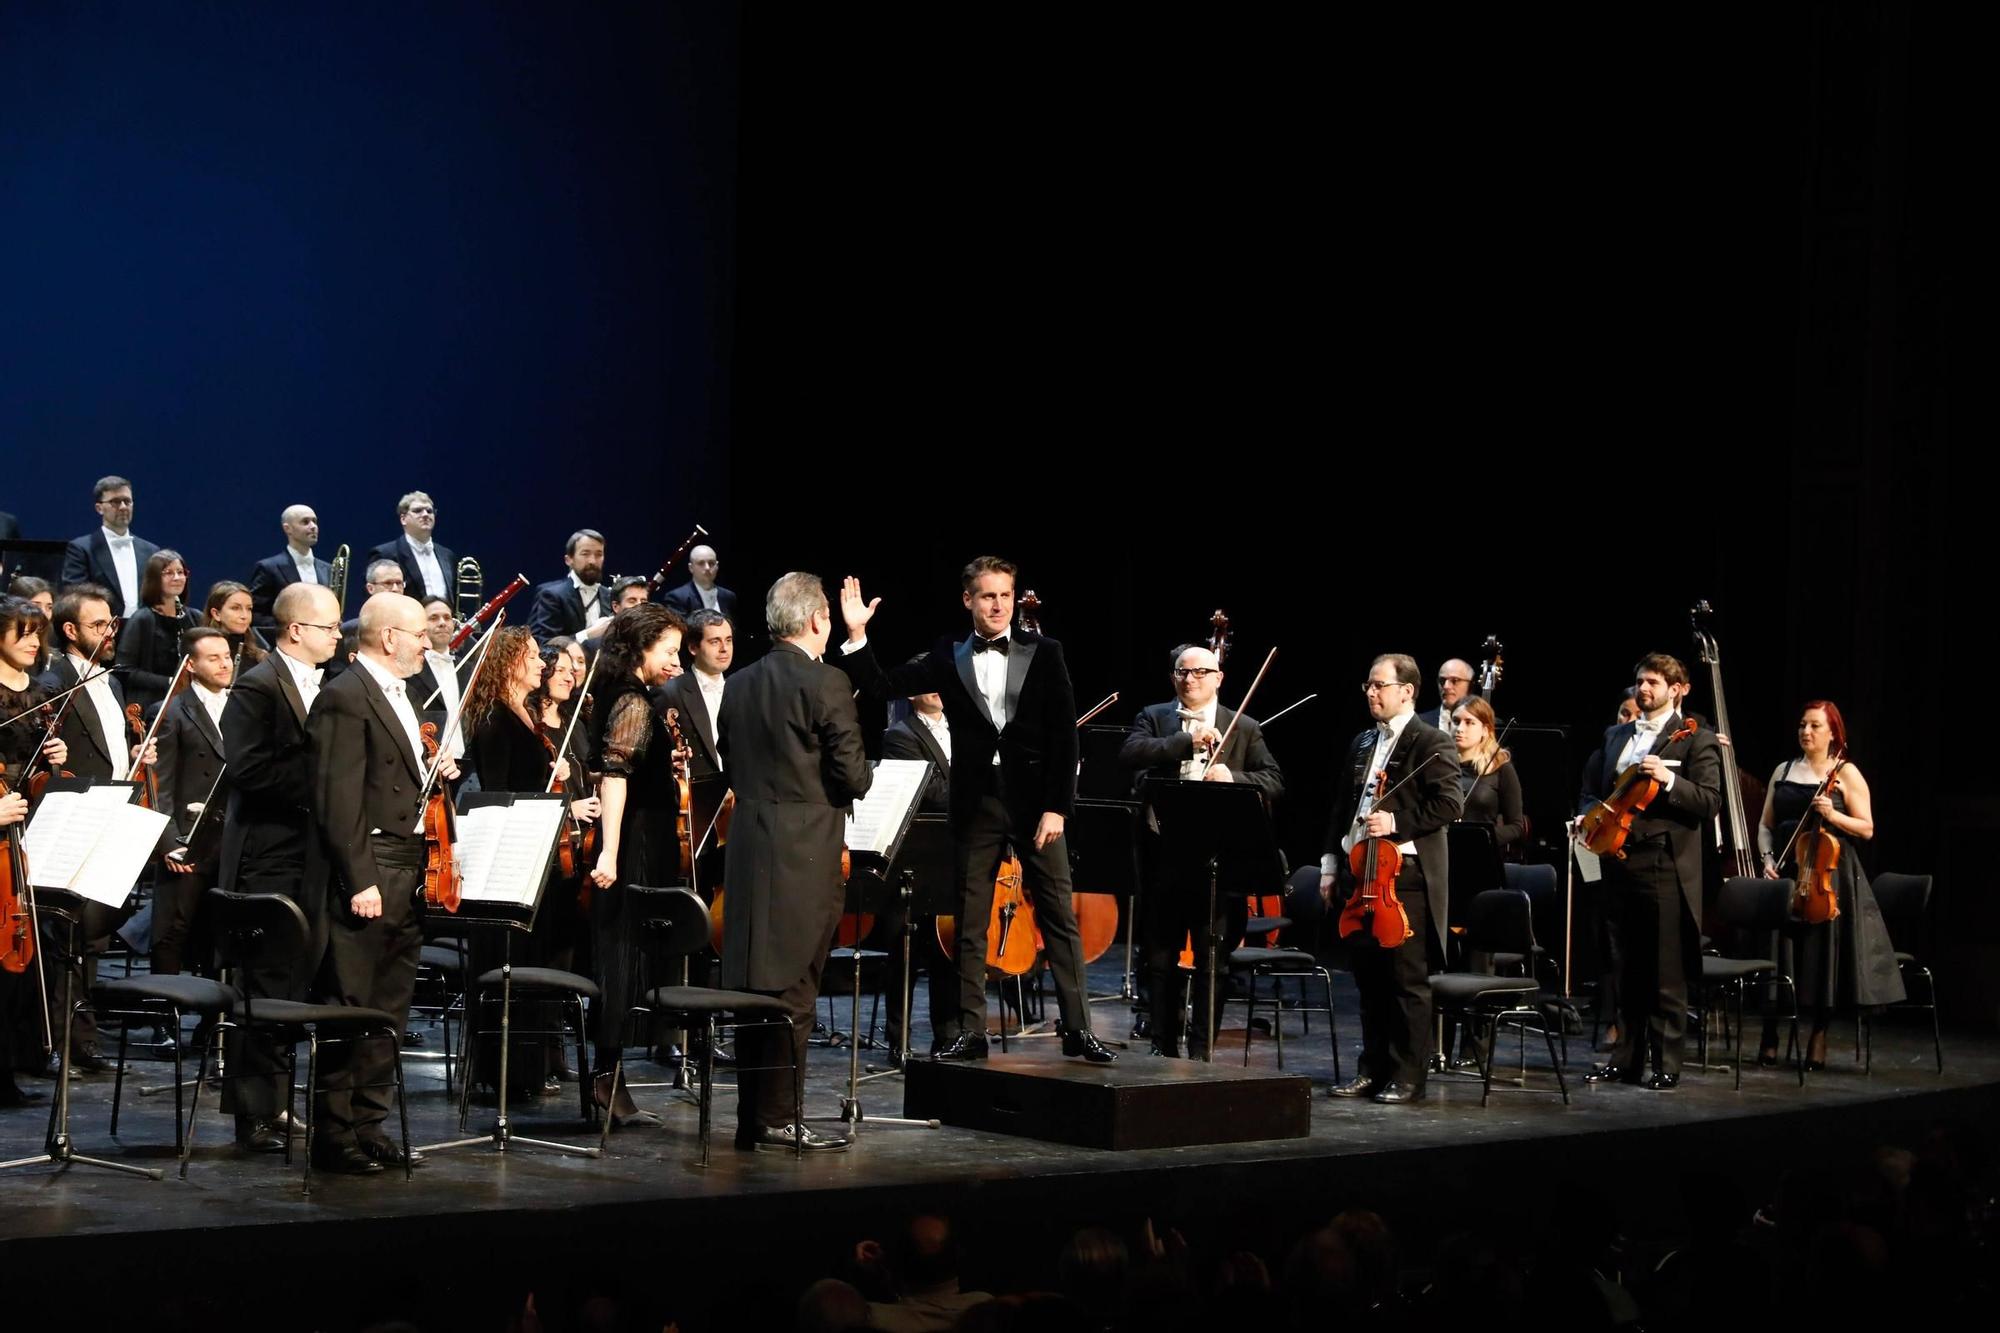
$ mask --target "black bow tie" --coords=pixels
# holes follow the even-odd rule
[[[1010,640],[1008,636],[1003,635],[992,639],[980,639],[976,637],[973,648],[974,653],[993,651],[1004,655],[1008,653]]]

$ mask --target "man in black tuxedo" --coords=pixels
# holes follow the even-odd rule
[[[929,1008],[934,1035],[940,1023],[950,1021],[959,1007],[956,962],[945,955],[938,942],[933,917],[923,916],[910,946],[910,970],[905,971],[900,940],[904,919],[899,902],[880,914],[878,932],[891,956],[892,996],[886,1038],[894,1059],[900,1059],[903,1046],[903,997],[912,991],[914,967],[921,965],[928,979]],[[884,730],[881,743],[882,759],[929,761],[933,768],[919,807],[923,813],[945,813],[949,811],[950,729],[939,694],[927,693],[911,697],[909,714]],[[941,1044],[933,1042],[933,1055]]]
[[[772,1028],[741,1028],[737,1033],[738,1149],[844,1150],[848,1140],[799,1127],[787,1055],[803,1071],[820,978],[844,902],[840,864],[846,814],[872,783],[850,686],[844,674],[821,662],[833,623],[819,577],[791,572],[778,580],[767,595],[766,614],[774,649],[732,681],[720,711],[718,745],[737,798],[725,882],[727,896],[720,984],[778,996],[791,1014],[790,1040]]]
[[[718,585],[716,580],[719,569],[719,559],[714,549],[706,544],[691,549],[689,561],[690,581],[669,590],[662,597],[662,601],[686,617],[701,609],[717,610],[734,620],[737,598],[734,592]]]
[[[231,892],[283,894],[298,903],[310,933],[304,955],[287,967],[250,970],[241,981],[253,997],[303,1000],[318,971],[325,949],[328,928],[324,861],[318,838],[312,834],[314,801],[306,720],[324,681],[323,663],[333,656],[340,640],[337,601],[328,587],[299,583],[283,588],[274,601],[273,651],[232,683],[220,720],[223,753],[228,757],[229,790],[218,875],[219,887]],[[266,1039],[230,1029],[229,1063],[233,1075],[261,1074],[260,1078],[232,1077],[224,1083],[223,1110],[236,1113],[237,1143],[257,1151],[283,1151],[287,1127],[279,1122],[279,1110],[289,1099],[283,1091],[283,1063]]]
[[[556,636],[567,636],[591,644],[600,638],[612,617],[610,593],[603,580],[606,549],[603,535],[595,530],[581,529],[571,534],[566,544],[564,562],[569,571],[563,578],[537,585],[527,625],[539,644],[545,644]]]
[[[1370,837],[1395,845],[1402,858],[1394,889],[1408,916],[1411,934],[1399,947],[1384,948],[1365,931],[1350,940],[1350,964],[1360,995],[1364,1047],[1357,1077],[1330,1090],[1334,1096],[1398,1104],[1422,1099],[1433,1045],[1433,1014],[1429,978],[1445,957],[1449,877],[1446,827],[1463,813],[1455,746],[1448,734],[1416,718],[1413,704],[1421,675],[1415,660],[1405,654],[1384,654],[1373,660],[1363,690],[1374,725],[1357,737],[1334,779],[1335,792],[1320,880],[1320,892],[1333,908],[1357,892],[1349,851]]]
[[[422,598],[425,594],[421,591],[409,592],[404,567],[393,557],[378,557],[369,560],[364,570],[363,601],[379,593],[390,592]],[[343,634],[356,633],[360,627],[359,613],[354,617],[341,622],[340,628]]]
[[[1224,675],[1212,650],[1198,645],[1182,645],[1173,652],[1170,678],[1176,699],[1144,708],[1135,719],[1119,753],[1120,765],[1133,771],[1142,798],[1146,779],[1247,783],[1258,788],[1269,807],[1283,792],[1283,774],[1266,746],[1256,721],[1220,704],[1217,695]],[[1150,832],[1143,838],[1146,891],[1139,908],[1151,1007],[1150,1030],[1154,1053],[1178,1057],[1183,1013],[1183,977],[1177,961],[1181,948],[1191,937],[1196,969],[1192,979],[1194,1020],[1188,1043],[1189,1056],[1199,1060],[1209,1057],[1214,1018],[1208,1011],[1208,876],[1205,865],[1169,863],[1161,836]],[[1212,929],[1221,942],[1216,952],[1218,979],[1227,975],[1228,959],[1245,928],[1248,895],[1282,890],[1280,866],[1230,863],[1222,865]]]
[[[182,972],[185,947],[204,894],[214,883],[220,848],[219,836],[227,790],[220,721],[227,702],[234,666],[227,635],[211,627],[196,627],[183,633],[180,648],[189,656],[189,686],[163,705],[156,732],[159,809],[173,821],[162,832],[163,873],[156,886],[151,970],[156,976]],[[204,835],[193,847],[185,841],[198,827]]]
[[[1590,1081],[1644,1084],[1657,1091],[1677,1087],[1684,1050],[1689,963],[1698,956],[1704,841],[1721,803],[1722,747],[1706,727],[1679,737],[1685,721],[1674,704],[1689,682],[1684,664],[1668,654],[1653,653],[1635,665],[1635,698],[1640,717],[1610,728],[1584,772],[1578,810],[1580,815],[1609,797],[1622,774],[1635,766],[1664,788],[1634,820],[1621,858],[1605,857],[1602,863],[1604,895],[1616,919],[1620,961],[1618,1035],[1606,1062],[1586,1075]],[[1644,1080],[1645,1061],[1650,1052],[1653,1075]]]
[[[139,592],[145,565],[158,548],[156,544],[130,532],[135,507],[131,483],[118,475],[99,478],[94,488],[94,505],[101,519],[100,528],[70,540],[64,555],[60,583],[64,587],[89,583],[104,589],[114,616],[124,616],[140,608]]]
[[[453,551],[435,542],[436,509],[431,497],[419,490],[400,497],[396,511],[403,531],[398,538],[378,545],[369,552],[369,560],[392,560],[399,564],[403,572],[404,590],[412,598],[429,594],[450,597],[454,594],[457,563]]]
[[[404,684],[420,667],[428,640],[423,606],[413,598],[384,592],[363,603],[356,662],[321,691],[308,719],[316,822],[334,878],[330,890],[329,965],[337,1002],[396,1015],[398,1042],[414,989],[422,940],[419,905],[425,862],[422,816],[425,763],[416,710]],[[402,1161],[403,1148],[384,1131],[393,1083],[394,1053],[382,1039],[322,1049],[322,1100],[318,1115],[325,1131],[315,1160],[336,1171],[365,1175]],[[440,771],[445,779],[456,775],[447,756]]]
[[[721,773],[724,767],[717,743],[718,719],[728,685],[726,674],[733,662],[733,620],[722,612],[702,610],[689,615],[687,635],[689,670],[669,680],[660,693],[663,704],[678,709],[684,735],[692,751],[689,769],[690,779],[702,779]]]
[[[1471,694],[1474,678],[1472,665],[1460,659],[1450,659],[1440,666],[1437,681],[1440,698],[1439,706],[1419,715],[1420,720],[1451,735],[1454,728],[1452,714],[1457,704]]]
[[[314,549],[319,533],[319,524],[314,510],[308,505],[294,504],[286,508],[281,515],[281,527],[286,539],[286,549],[256,563],[248,583],[253,601],[253,625],[269,640],[275,628],[271,606],[283,587],[302,582],[329,587],[331,576],[330,562],[315,557]]]
[[[949,801],[961,888],[956,941],[960,991],[958,1019],[933,1014],[939,1060],[973,1060],[986,1058],[986,939],[997,872],[1009,846],[1020,859],[1056,988],[1064,1054],[1106,1064],[1117,1057],[1093,1036],[1085,993],[1081,944],[1071,903],[1072,885],[1063,828],[1073,809],[1079,749],[1074,695],[1060,644],[1033,632],[1012,630],[1016,566],[998,557],[978,557],[962,570],[962,599],[973,629],[963,641],[940,640],[927,655],[885,672],[867,645],[866,628],[878,604],[863,601],[857,579],[846,579],[840,600],[849,635],[839,663],[873,699],[937,692],[954,737]]]

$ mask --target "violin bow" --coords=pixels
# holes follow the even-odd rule
[[[505,621],[506,613],[503,609],[495,613],[494,622],[477,646],[473,669],[456,707],[449,712],[445,727],[441,730],[436,751],[425,777],[419,800],[420,806],[428,800],[447,754],[450,743],[459,730],[464,706],[474,688],[485,663],[493,635]]]
[[[1268,652],[1266,657],[1251,685],[1233,715],[1229,726],[1211,752],[1209,762],[1225,748],[1276,655],[1277,648],[1275,644]]]
[[[1843,746],[1834,754],[1834,762],[1828,773],[1815,790],[1813,800],[1817,800],[1826,793],[1846,762],[1847,747]],[[1782,866],[1796,843],[1807,822],[1805,817],[1800,818],[1784,848],[1777,857],[1777,865]],[[1808,813],[1811,813],[1809,804]]]

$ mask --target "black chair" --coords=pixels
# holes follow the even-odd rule
[[[1907,991],[1913,979],[1922,978],[1925,990],[1925,1000],[1908,999],[1888,1008],[1927,1011],[1930,1015],[1937,1073],[1942,1074],[1944,1066],[1934,975],[1913,949],[1925,930],[1933,881],[1930,875],[1914,875],[1884,872],[1873,879],[1872,889],[1887,926]],[[1859,1021],[1865,1070],[1872,1070],[1872,1017],[1864,1011]]]
[[[1255,1031],[1259,1004],[1269,1002],[1278,1069],[1284,1068],[1283,1019],[1286,1007],[1281,985],[1287,977],[1298,981],[1298,995],[1289,1008],[1301,1017],[1303,1035],[1310,1035],[1310,1013],[1325,1014],[1336,1083],[1341,1081],[1341,1060],[1333,1005],[1331,972],[1311,953],[1301,949],[1253,946],[1235,949],[1228,958],[1228,974],[1243,981],[1246,994],[1239,996],[1220,995],[1217,1022],[1220,1027],[1220,1012],[1233,1002],[1246,1005],[1243,1064],[1247,1067]],[[1306,982],[1316,980],[1321,988],[1321,1004],[1308,1004]],[[1260,996],[1260,981],[1271,979],[1273,988],[1267,1000]]]
[[[1514,1023],[1524,1033],[1531,1027],[1542,1031],[1564,1104],[1568,1104],[1563,1054],[1558,1051],[1558,1037],[1544,1010],[1545,994],[1533,975],[1503,976],[1482,973],[1452,972],[1433,975],[1430,980],[1434,1002],[1440,1014],[1453,1013],[1477,1030],[1482,1051],[1482,1107],[1490,1100],[1494,1057],[1501,1024]],[[1494,889],[1477,894],[1466,907],[1464,944],[1468,953],[1497,957],[1512,953],[1530,959],[1535,953],[1530,901],[1526,893],[1510,889]]]
[[[1551,932],[1561,909],[1558,874],[1555,865],[1508,862],[1502,866],[1505,887],[1525,894],[1530,900],[1531,920],[1537,927],[1536,939],[1553,937]],[[1525,957],[1510,953],[1495,959],[1496,969],[1504,971],[1511,965],[1536,977],[1550,990],[1562,990],[1561,967],[1545,946],[1537,945],[1532,955]]]
[[[573,1030],[576,1042],[576,1070],[585,1072],[591,1067],[585,1049],[586,1005],[595,1006],[601,1002],[601,990],[595,981],[576,973],[545,967],[516,966],[490,969],[477,977],[477,992],[471,1003],[478,1005],[480,1026],[497,1042],[504,1026],[510,1044],[525,1041],[545,1042],[553,1036],[559,1042]],[[477,1080],[478,1039],[464,1042],[459,1124],[463,1132],[470,1119],[471,1092]],[[597,1110],[592,1093],[593,1083],[579,1073],[580,1112],[585,1123],[594,1123]],[[525,1001],[530,1013],[554,1014],[553,1026],[521,1025],[517,1018]]]
[[[297,1045],[308,1046],[303,1193],[311,1193],[316,1107],[319,1088],[319,1051],[322,1045],[386,1040],[393,1053],[393,1084],[399,1113],[406,1179],[410,1173],[408,1118],[402,1067],[400,1035],[404,1016],[361,1007],[253,997],[246,991],[217,1029],[214,1040],[219,1044],[224,1028],[239,1027],[264,1033],[286,1051],[287,1112],[295,1118],[292,1100],[296,1087]],[[291,898],[276,894],[240,894],[216,888],[207,891],[218,962],[246,974],[263,970],[280,971],[294,966],[306,951],[310,933],[301,909]],[[289,1163],[292,1148],[287,1135],[286,1158]],[[200,1088],[197,1084],[194,1101],[198,1107]]]
[[[128,1051],[128,1035],[133,1021],[159,1024],[169,1034],[173,1049],[173,1088],[175,1100],[175,1144],[181,1178],[185,1179],[192,1146],[193,1124],[192,1107],[184,1108],[182,1090],[185,1085],[179,1036],[183,1014],[197,1014],[214,1028],[241,999],[236,991],[213,980],[189,974],[157,975],[128,976],[99,982],[91,992],[93,1007],[99,1015],[114,1015],[121,1018],[110,1126],[111,1137],[117,1138]],[[207,1076],[210,1044],[202,1044],[194,1088]]]
[[[1791,995],[1787,1052],[1795,1059],[1800,1086],[1805,1082],[1804,1051],[1798,1032],[1799,1009],[1796,984],[1771,956],[1737,957],[1705,952],[1701,958],[1700,986],[1693,1005],[1698,1034],[1700,1065],[1708,1069],[1709,1025],[1713,996],[1724,995],[1722,1012],[1725,1024],[1729,1023],[1728,994],[1735,998],[1733,1041],[1734,1088],[1741,1090],[1744,996],[1752,980],[1768,984],[1774,992],[1781,987]],[[1717,905],[1718,917],[1738,940],[1776,939],[1796,927],[1790,908],[1794,887],[1792,880],[1732,876],[1724,881]]]
[[[430,1025],[441,1030],[446,1093],[454,1091],[454,1051],[452,1029],[456,1020],[463,1035],[467,994],[466,979],[470,971],[467,939],[461,934],[434,929],[427,925],[419,957],[419,967],[411,1010],[413,1016],[426,1016]]]
[[[750,992],[681,985],[653,987],[644,992],[645,1009],[632,1011],[652,1017],[692,1021],[702,1029],[698,1098],[699,1120],[699,1166],[709,1162],[715,1052],[723,1030],[772,1025],[791,1032],[791,1017],[776,996]],[[712,934],[709,908],[688,888],[625,887],[630,918],[645,953],[668,964],[685,961],[708,946]],[[795,1156],[803,1156],[803,1070],[788,1056],[793,1083]],[[622,1066],[622,1056],[612,1078],[615,1089]]]

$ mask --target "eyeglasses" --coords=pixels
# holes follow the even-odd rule
[[[412,505],[406,512],[410,514],[430,514],[435,512],[433,506],[423,505]]]
[[[131,507],[134,503],[133,497],[124,497],[122,498],[108,498],[98,502],[112,507]]]
[[[1174,668],[1172,674],[1176,679],[1193,679],[1200,680],[1205,679],[1209,676],[1221,674],[1219,669],[1203,668]]]
[[[1468,677],[1448,676],[1441,676],[1436,679],[1440,687],[1455,683],[1462,684],[1470,684],[1472,679]]]
[[[294,622],[302,627],[316,629],[333,634],[337,634],[341,631],[338,623]]]
[[[427,629],[418,629],[414,630],[393,625],[384,627],[395,633],[404,633],[420,639],[427,638]]]
[[[1371,680],[1364,682],[1362,689],[1364,694],[1376,693],[1394,688],[1405,683],[1398,681],[1375,681]]]

